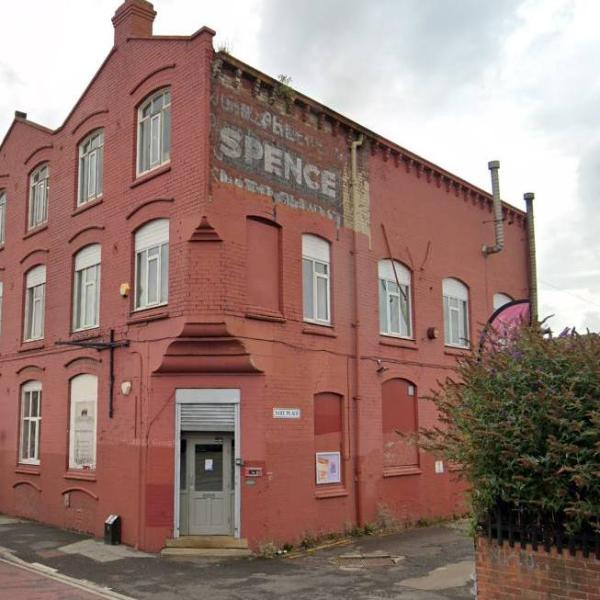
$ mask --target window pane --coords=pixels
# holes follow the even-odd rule
[[[401,318],[401,322],[400,331],[401,335],[407,336],[407,337],[411,335],[410,305],[410,296],[409,298],[410,291],[408,286],[401,286],[400,306],[401,312],[400,316]]]
[[[323,263],[317,262],[314,263],[315,267],[315,271],[320,274],[327,274],[327,265]]]
[[[392,333],[400,334],[400,306],[399,297],[394,294],[390,294],[389,298],[390,306],[390,328]]]
[[[171,135],[171,118],[170,107],[163,110],[162,133],[162,160],[163,162],[169,159],[170,155]]]
[[[79,201],[81,203],[85,202],[86,197],[87,183],[87,157],[83,156],[80,160],[80,172],[79,170],[80,178]]]
[[[36,450],[38,430],[38,421],[29,421],[30,427],[29,443],[28,458],[37,458],[37,454]]]
[[[160,122],[161,120],[160,115],[156,115],[151,118],[151,138],[150,161],[150,165],[154,165],[160,163]]]
[[[30,395],[30,409],[29,416],[34,417],[39,416],[39,391],[32,391]]]
[[[97,152],[97,169],[96,194],[101,195],[103,191],[103,149],[101,146]]]
[[[146,270],[147,252],[143,251],[137,254],[137,270],[136,293],[136,306],[139,307],[146,305]]]
[[[329,321],[328,306],[328,279],[321,277],[317,277],[317,318],[320,320]]]
[[[28,454],[29,446],[29,421],[25,419],[22,423],[22,441],[21,454],[23,459],[29,458]]]
[[[96,190],[96,171],[97,155],[95,151],[89,155],[89,166],[88,164],[89,172],[88,176],[87,197],[90,198],[95,196]]]
[[[451,343],[456,344],[460,344],[459,333],[459,313],[457,310],[451,309],[450,314]]]
[[[158,302],[158,268],[159,266],[157,258],[149,258],[147,267],[148,271],[148,275],[147,282],[148,280],[147,300],[149,305],[154,304]]]
[[[23,396],[23,416],[26,417],[30,416],[31,412],[31,392],[25,392]]]
[[[381,279],[379,281],[379,309],[380,331],[385,333],[389,333],[388,327],[387,304],[387,297],[386,284],[385,280]]]
[[[161,252],[160,257],[160,264],[161,268],[160,279],[161,284],[160,297],[160,302],[167,302],[168,298],[168,244],[163,244],[160,249]]]
[[[314,318],[313,297],[313,262],[307,259],[303,259],[303,295],[304,317],[310,319]]]
[[[150,122],[148,118],[140,124],[140,149],[141,153],[140,162],[140,171],[148,170],[150,165]]]
[[[449,309],[448,302],[448,298],[444,297],[443,301],[444,307],[444,333],[446,344],[451,342],[450,336]]]
[[[460,335],[461,338],[460,343],[464,345],[468,345],[468,320],[467,301],[460,301],[460,320],[461,324]]]

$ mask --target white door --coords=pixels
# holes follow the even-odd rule
[[[232,444],[233,436],[229,434],[214,434],[216,435],[185,436],[186,446],[185,457],[186,463],[186,491],[182,490],[182,500],[187,496],[187,535],[233,535],[233,493],[234,489]]]

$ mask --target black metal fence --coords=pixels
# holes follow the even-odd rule
[[[548,553],[553,546],[560,553],[567,551],[573,556],[579,549],[587,559],[592,553],[600,561],[600,533],[594,530],[593,524],[588,524],[580,529],[577,533],[569,533],[566,528],[564,516],[533,509],[528,507],[516,506],[500,503],[479,524],[480,534],[491,540],[496,539],[500,545],[505,541],[512,547],[518,542],[523,549],[529,543],[535,551],[542,547]]]

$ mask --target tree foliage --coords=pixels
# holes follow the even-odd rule
[[[539,511],[563,523],[568,531],[575,533],[586,525],[600,530],[600,336],[596,334],[578,335],[574,333],[552,338],[542,336],[538,328],[522,329],[510,341],[500,340],[490,342],[483,351],[461,361],[456,370],[456,377],[447,379],[431,397],[440,414],[440,426],[420,432],[421,445],[462,467],[462,474],[470,484],[475,517],[480,518],[499,502]]]

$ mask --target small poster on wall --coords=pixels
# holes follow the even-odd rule
[[[341,482],[341,459],[340,452],[318,452],[316,455],[316,484],[328,484]]]

